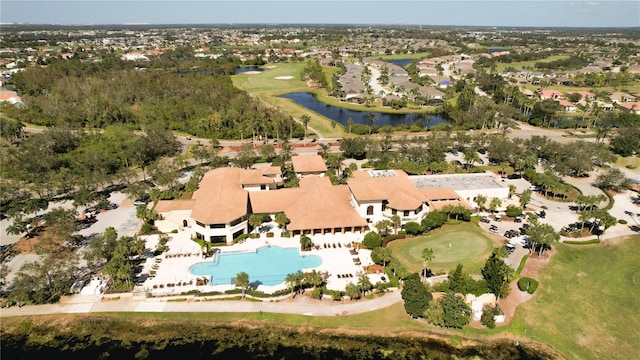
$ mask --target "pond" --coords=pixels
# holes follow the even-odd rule
[[[348,126],[348,119],[352,118],[354,124],[359,124],[370,125],[367,119],[367,115],[371,112],[363,111],[356,111],[330,105],[320,102],[313,94],[307,93],[291,93],[280,96],[295,101],[295,103],[337,122],[344,126]],[[426,124],[423,120],[421,114],[393,114],[373,112],[376,115],[375,126],[413,124],[421,121]],[[429,127],[442,123],[449,123],[446,119],[436,113],[435,115],[426,115],[430,118]]]
[[[235,75],[248,72],[255,71],[260,72],[264,71],[264,69],[259,67],[253,66],[246,66],[244,67],[240,67],[235,69],[234,72]]]
[[[384,61],[392,63],[396,65],[404,68],[406,65],[411,64],[414,59],[408,59],[404,58],[406,59],[402,59],[384,60]]]

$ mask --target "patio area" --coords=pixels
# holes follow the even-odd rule
[[[234,284],[211,285],[206,277],[191,274],[188,269],[194,264],[205,261],[213,261],[213,257],[203,258],[200,246],[190,238],[188,229],[180,228],[177,232],[171,233],[175,227],[168,222],[157,221],[158,230],[169,234],[168,250],[162,254],[148,259],[137,277],[136,291],[143,291],[154,296],[166,296],[175,295],[194,290],[202,292],[222,292],[236,288]],[[314,269],[327,275],[327,289],[344,291],[348,283],[357,284],[359,276],[364,274],[366,267],[373,264],[369,250],[356,248],[363,241],[364,233],[345,233],[341,234],[309,235],[314,245],[310,251],[305,251],[302,255],[316,255],[322,259],[322,264]],[[285,248],[300,248],[300,235],[289,238],[281,236],[281,230],[274,224],[268,224],[273,226],[268,238],[266,233],[260,233],[258,238],[254,239],[249,238],[235,245],[215,247],[220,253],[241,252],[253,252],[264,246],[277,246]],[[267,293],[272,293],[287,288],[286,283],[273,286],[260,285],[255,289]],[[146,241],[146,247],[153,252],[158,242],[159,235],[150,235],[141,237]],[[384,274],[368,274],[372,285],[382,281]]]

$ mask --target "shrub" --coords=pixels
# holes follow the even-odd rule
[[[176,234],[178,233],[178,229],[175,229],[171,230],[171,233]]]
[[[274,237],[274,233],[272,232],[268,232],[266,235],[267,238],[272,238]]]
[[[506,215],[512,218],[522,215],[522,209],[520,206],[512,205],[508,205],[506,209]]]
[[[396,234],[393,234],[385,236],[382,240],[382,246],[385,246],[390,242],[394,240],[407,238],[406,237],[406,233],[400,233]]]
[[[415,222],[409,222],[404,225],[404,230],[405,230],[407,234],[413,235],[417,235],[423,233],[423,229],[421,225]]]
[[[489,328],[494,328],[495,326],[495,320],[494,316],[500,314],[499,308],[495,307],[485,306],[480,321],[483,325]]]
[[[627,221],[623,219],[619,219],[618,222],[620,224],[626,225],[628,223]]]
[[[522,291],[525,291],[529,293],[529,294],[533,294],[536,290],[539,284],[537,280],[527,277],[521,277],[523,278],[519,279],[517,284],[519,289]]]
[[[142,225],[140,232],[142,233],[140,234],[148,234],[152,232],[153,230],[152,225],[146,222]]]
[[[596,239],[590,239],[592,240],[582,241],[570,241],[572,240],[563,241],[563,244],[577,245],[581,245],[596,244],[600,242],[600,240]]]
[[[241,234],[234,239],[234,243],[237,243],[246,239],[249,237],[249,234],[244,233],[246,234]]]
[[[322,291],[320,288],[317,288],[313,290],[310,295],[311,298],[314,299],[320,300],[322,297],[323,296]]]
[[[373,249],[377,247],[380,247],[382,243],[382,239],[380,235],[375,232],[370,232],[365,235],[365,236],[363,240],[363,245],[370,249]]]

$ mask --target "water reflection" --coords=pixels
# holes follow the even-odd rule
[[[313,94],[307,93],[291,93],[280,96],[292,100],[297,104],[305,107],[313,111],[337,122],[344,126],[348,126],[348,119],[352,118],[354,124],[360,124],[369,125],[369,121],[366,116],[371,112],[361,111],[357,111],[334,106],[320,102]],[[424,127],[428,123],[429,127],[439,124],[449,122],[440,115],[426,115],[429,121],[421,114],[393,114],[373,112],[376,115],[375,126],[412,124],[417,123],[421,123]]]

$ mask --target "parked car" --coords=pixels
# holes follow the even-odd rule
[[[147,204],[144,200],[138,199],[137,199],[133,202],[134,206],[146,205]]]
[[[485,223],[489,223],[492,221],[486,216],[482,216],[480,219],[480,221]]]
[[[491,225],[489,229],[490,231],[494,233],[498,233],[498,227],[494,225]]]
[[[515,250],[515,246],[511,244],[507,244],[505,245],[505,249],[506,249],[508,254],[512,254]]]

